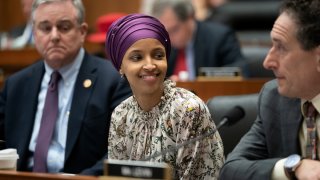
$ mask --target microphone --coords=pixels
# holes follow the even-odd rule
[[[217,126],[216,130],[217,129],[218,129],[223,126],[225,125],[227,126],[231,126],[236,123],[245,116],[245,112],[243,108],[239,106],[236,106],[234,107],[227,112],[226,115],[223,116],[222,119]]]
[[[156,153],[141,160],[142,161],[148,161],[154,158],[165,154],[169,152],[175,151],[179,149],[184,146],[191,144],[197,141],[205,138],[214,134],[222,127],[226,125],[226,126],[230,126],[234,124],[244,117],[245,116],[245,112],[243,108],[239,106],[235,106],[226,113],[227,114],[223,116],[221,121],[219,123],[214,130],[208,132],[197,137],[184,142],[176,146],[169,147],[169,148],[165,150],[158,153]]]

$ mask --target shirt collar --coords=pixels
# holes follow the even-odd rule
[[[77,71],[79,71],[81,65],[83,60],[84,54],[84,50],[85,49],[81,48],[74,61],[71,63],[63,67],[58,70],[61,75],[63,80],[67,80],[71,78],[73,74]],[[46,72],[49,76],[49,78],[51,74],[54,70],[44,61],[45,69]]]
[[[320,112],[320,94],[318,94],[318,95],[314,97],[311,101],[313,105],[318,112]],[[306,99],[302,99],[301,102],[301,109],[304,116],[305,116],[303,109],[303,106],[306,101],[307,103],[307,100]]]

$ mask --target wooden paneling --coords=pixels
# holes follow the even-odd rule
[[[24,23],[25,21],[25,19],[23,15],[20,0],[0,0],[0,10],[1,8],[0,15],[1,20],[0,23],[0,31],[7,31],[12,27],[17,26]]]
[[[28,66],[35,62],[40,58],[40,56],[38,52],[34,49],[30,49],[26,48],[28,49],[16,50],[8,50],[0,51],[0,67],[4,74],[4,76],[7,76]]]
[[[96,29],[95,22],[98,17],[104,14],[114,12],[133,13],[137,13],[139,9],[140,5],[140,0],[83,0],[84,6],[85,6],[87,15],[86,16],[86,21],[88,22],[90,31],[94,31]]]
[[[178,87],[182,87],[189,90],[193,92],[197,95],[205,102],[207,102],[209,98],[211,98],[215,96],[228,95],[234,95],[245,94],[258,93],[262,87],[264,83],[268,81],[270,79],[248,79],[250,80],[234,81],[205,81],[183,82],[178,82],[177,85]],[[0,90],[3,85],[3,79],[2,81],[0,77]]]
[[[6,171],[0,170],[0,179],[3,180],[136,180],[140,178],[117,177],[105,176],[93,177],[95,176],[90,176],[70,175],[52,174],[36,173],[26,172]]]
[[[245,79],[243,80],[220,80],[204,81],[182,82],[177,82],[177,87],[182,87],[189,90],[193,92],[197,95],[205,102],[210,98],[215,97],[213,96],[229,95],[233,95],[248,94],[261,92],[260,91],[264,83],[271,79]]]
[[[86,9],[86,21],[88,22],[90,29],[95,30],[95,20],[101,15],[107,13],[114,12],[118,12],[131,13],[138,12],[140,5],[140,0],[83,0],[84,5]],[[0,31],[7,31],[13,27],[24,23],[25,19],[23,16],[20,0],[0,0]]]
[[[100,179],[98,177],[90,176],[84,176],[74,175],[76,176],[70,175],[52,174],[39,173],[23,172],[9,171],[5,171],[1,170],[0,173],[0,179],[3,180],[96,180]]]
[[[209,80],[181,82],[177,82],[177,86],[185,88],[193,92],[206,102],[210,98],[214,96],[223,95],[232,95],[254,93],[258,93],[265,82],[271,79],[243,79],[239,78],[231,79],[216,79],[214,78]],[[41,57],[35,49],[24,49],[22,50],[12,50],[0,51],[0,68],[2,68],[5,74],[8,75],[25,67],[33,63]],[[85,44],[86,49],[89,51],[93,51],[100,46],[96,47],[96,44]],[[3,82],[0,76],[0,87]]]
[[[3,0],[1,1],[0,2],[0,32],[4,30],[5,29],[4,26],[6,24],[5,21],[6,18],[4,18],[4,13],[3,13],[5,10],[5,2],[8,2]]]
[[[33,63],[42,57],[40,55],[35,48],[23,48],[25,49],[13,50],[0,50],[0,68],[3,72],[5,76],[9,75]],[[98,44],[86,42],[84,45],[85,50],[90,53],[92,54],[98,52],[103,51],[103,47],[102,47]],[[1,77],[1,72],[0,75]]]

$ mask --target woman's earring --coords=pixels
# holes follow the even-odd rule
[[[121,69],[119,71],[121,78],[124,78],[124,74]]]

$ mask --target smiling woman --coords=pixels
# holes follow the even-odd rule
[[[149,38],[139,40],[132,45],[127,51],[124,56],[121,67],[120,72],[121,74],[125,74],[127,78],[131,85],[132,90],[135,94],[136,98],[142,99],[158,99],[163,95],[162,90],[163,82],[165,77],[167,66],[165,50],[162,44],[156,39]],[[152,103],[150,100],[146,101],[142,100],[139,104],[143,110],[148,111],[159,102],[156,101]]]
[[[169,36],[163,25],[156,19],[150,16],[139,14],[131,14],[120,19],[113,23],[110,28],[107,35],[106,50],[113,64],[122,76],[129,82],[133,95],[121,103],[113,112],[112,117],[109,134],[108,155],[108,159],[129,160],[140,160],[145,159],[191,139],[207,132],[214,131],[216,127],[204,102],[198,97],[192,93],[182,88],[177,88],[174,82],[170,80],[166,80],[167,62],[167,57],[169,57],[171,48]],[[216,133],[209,137],[198,141],[193,144],[182,147],[176,152],[169,152],[161,156],[154,157],[149,161],[168,163],[175,171],[175,178],[184,179],[217,179],[221,167],[224,161],[222,142],[219,133]]]

